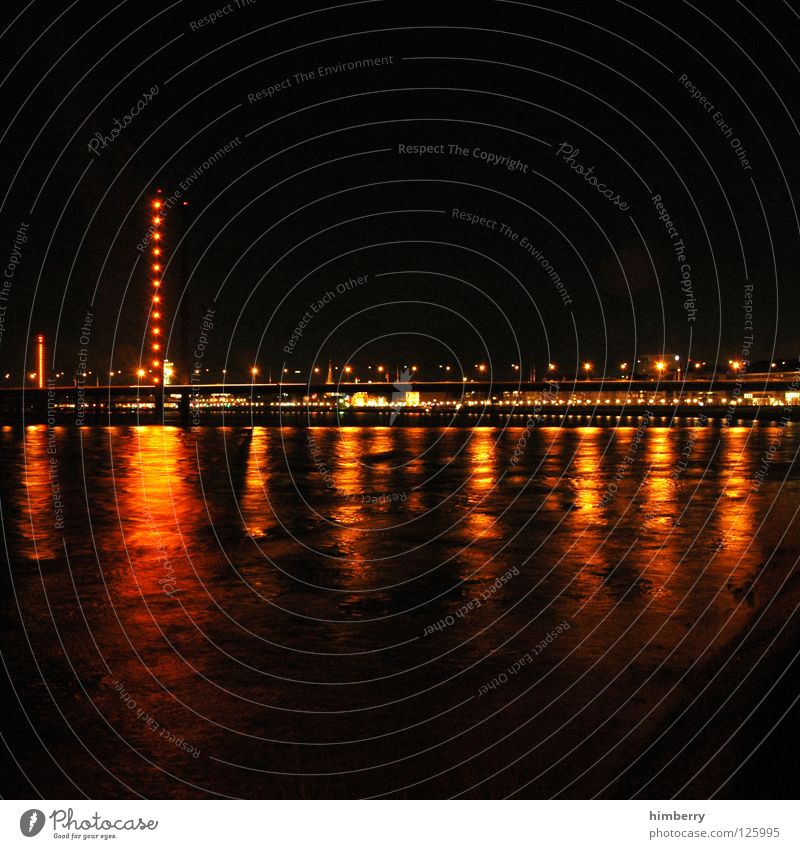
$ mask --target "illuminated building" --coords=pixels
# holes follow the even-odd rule
[[[667,353],[659,354],[644,354],[637,358],[635,373],[641,376],[670,378],[674,376],[680,367],[680,357]]]

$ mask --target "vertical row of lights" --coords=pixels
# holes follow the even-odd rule
[[[163,309],[161,289],[163,265],[162,231],[163,219],[162,208],[163,204],[160,197],[156,197],[152,202],[153,215],[152,219],[153,229],[152,233],[151,268],[152,304],[150,326],[150,341],[152,361],[153,384],[160,384],[163,371],[162,338],[162,320]],[[161,195],[161,189],[157,189],[157,194]]]
[[[43,389],[44,385],[45,360],[44,341],[44,335],[39,334],[37,338],[37,372],[38,388]]]

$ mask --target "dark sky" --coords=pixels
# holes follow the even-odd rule
[[[3,38],[4,82],[2,253],[4,269],[17,246],[22,252],[8,292],[2,343],[5,371],[20,375],[35,332],[46,333],[54,370],[75,371],[86,310],[95,315],[88,351],[92,367],[134,370],[142,343],[149,296],[144,254],[136,250],[147,225],[147,202],[156,185],[168,196],[200,168],[199,177],[180,194],[190,205],[168,218],[165,243],[173,252],[164,279],[170,355],[183,369],[209,305],[216,311],[203,364],[236,380],[257,359],[265,373],[283,363],[304,372],[315,362],[418,363],[433,376],[439,363],[488,363],[502,377],[513,362],[614,364],[656,351],[727,362],[745,341],[745,286],[753,285],[753,359],[796,355],[800,309],[798,271],[798,14],[783,2],[668,3],[562,2],[539,6],[513,2],[429,3],[377,2],[307,5],[273,2],[232,3],[218,20],[198,28],[191,23],[220,9],[207,3],[77,3],[68,5],[36,2],[10,15]],[[336,296],[313,317],[291,355],[282,350],[303,315],[328,290]],[[301,80],[299,73],[378,57],[384,63]],[[695,313],[688,312],[674,244],[683,240]],[[94,155],[87,144],[128,115],[130,124]],[[444,145],[444,151],[421,156],[399,153],[399,145]],[[453,218],[454,208],[497,223],[493,229]],[[486,163],[480,151],[520,162],[516,170]],[[651,198],[658,193],[678,235],[670,234]],[[241,142],[204,170],[202,164],[237,137]],[[336,292],[337,283],[367,275],[353,291]],[[618,200],[608,199],[586,178],[595,176]],[[138,99],[156,87],[158,93],[135,115]],[[248,96],[282,83],[284,87],[253,102]],[[557,152],[564,143],[578,151],[570,162]],[[561,278],[564,298],[541,261]],[[21,245],[15,234],[24,222],[29,241]],[[500,221],[519,236],[517,242],[500,231]]]

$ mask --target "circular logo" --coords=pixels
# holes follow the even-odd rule
[[[44,826],[45,822],[45,815],[41,810],[35,809],[30,809],[22,814],[20,818],[20,829],[23,835],[30,837],[37,836]]]

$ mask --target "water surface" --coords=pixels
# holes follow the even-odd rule
[[[522,428],[203,428],[115,427],[3,429],[0,488],[5,542],[11,564],[3,591],[3,656],[14,683],[5,730],[24,774],[18,795],[75,796],[480,796],[608,793],[623,770],[633,785],[646,784],[653,765],[635,760],[732,655],[756,618],[795,598],[785,581],[797,555],[796,425],[723,428],[695,423],[638,429],[635,420],[627,427]],[[771,446],[773,450],[760,488],[753,480]]]

